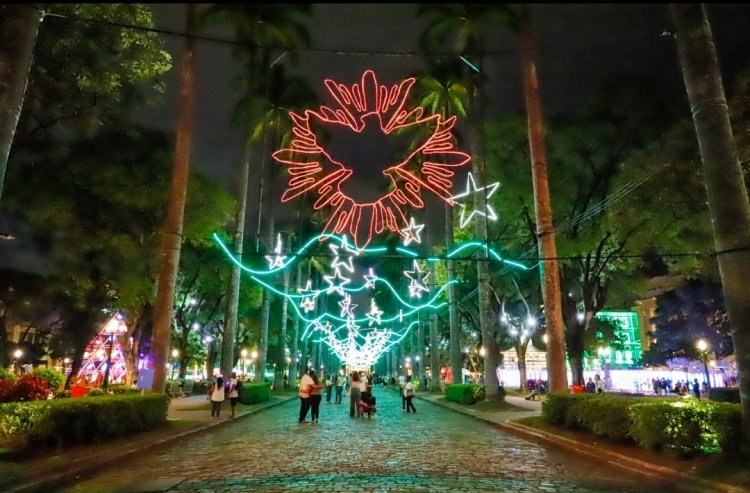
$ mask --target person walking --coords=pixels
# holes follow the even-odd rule
[[[349,395],[350,393],[350,417],[355,417],[355,413],[359,414],[359,403],[361,399],[360,380],[359,372],[355,371],[351,375]]]
[[[313,381],[313,385],[310,392],[311,421],[316,424],[319,420],[319,411],[320,405],[322,398],[322,386],[315,371],[310,369],[310,375]]]
[[[342,395],[344,387],[345,379],[343,375],[337,374],[335,377],[335,404],[342,404]]]
[[[402,401],[402,411],[406,411],[406,400],[404,394],[404,389],[406,381],[404,375],[399,375],[398,379],[399,387],[399,391]]]
[[[225,392],[224,379],[220,376],[218,376],[215,381],[211,391],[211,403],[212,405],[211,418],[219,418],[222,403],[225,399]]]
[[[416,414],[416,410],[414,406],[412,401],[415,394],[416,393],[415,388],[411,380],[411,376],[406,376],[406,382],[404,388],[404,396],[406,403],[406,412]]]
[[[314,383],[313,379],[308,373],[304,373],[300,379],[300,384],[298,394],[300,398],[300,402],[299,423],[305,424],[310,422],[306,418],[307,414],[310,409],[310,396]]]
[[[233,371],[230,378],[228,388],[227,396],[230,400],[231,412],[231,419],[235,419],[235,414],[236,406],[238,401],[239,393],[239,385],[236,372]]]

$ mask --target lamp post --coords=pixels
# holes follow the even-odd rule
[[[20,365],[20,360],[24,352],[20,349],[16,349],[13,354],[15,359],[13,363],[14,369],[14,373],[19,374],[20,374],[21,364]]]
[[[246,349],[242,349],[241,352],[241,354],[243,362],[243,372],[242,370],[243,379],[247,378],[246,377],[246,358],[248,353]]]
[[[175,364],[176,360],[179,355],[179,351],[177,349],[173,349],[171,353],[172,357],[171,375],[170,376],[172,380],[174,380],[174,376]]]
[[[699,339],[696,344],[696,347],[698,350],[699,357],[704,365],[705,377],[707,388],[710,389],[709,373],[708,366],[708,343],[703,339]]]
[[[115,339],[118,335],[126,332],[127,328],[123,322],[122,324],[122,317],[119,313],[114,317],[113,317],[105,327],[104,332],[109,335],[109,342],[107,356],[107,360],[103,382],[103,388],[108,388],[110,377],[111,358]]]

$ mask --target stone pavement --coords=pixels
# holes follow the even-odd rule
[[[131,493],[152,491],[220,493],[252,491],[272,492],[303,491],[308,493],[329,492],[387,492],[477,491],[562,492],[642,491],[661,492],[683,491],[672,484],[614,469],[598,460],[590,459],[508,433],[479,420],[418,399],[415,403],[418,412],[412,415],[402,412],[398,393],[377,388],[378,411],[372,420],[349,418],[348,405],[322,404],[319,424],[297,424],[298,404],[296,399],[234,421],[224,421],[206,432],[179,439],[174,445],[149,450],[64,486],[45,490],[69,493]]]

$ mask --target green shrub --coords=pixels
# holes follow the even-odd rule
[[[625,440],[629,438],[630,423],[629,408],[632,404],[632,399],[597,394],[575,399],[578,405],[576,410],[579,426],[596,434],[614,440]]]
[[[484,386],[476,384],[450,384],[445,387],[445,394],[446,400],[462,404],[469,405],[473,404],[479,400],[484,400],[485,396],[485,391]]]
[[[104,389],[100,388],[92,388],[86,392],[86,397],[97,397],[106,395],[107,393]]]
[[[739,404],[740,400],[739,387],[732,387],[730,388],[721,387],[717,388],[713,388],[709,389],[709,399],[713,401],[722,402],[727,402]]]
[[[243,382],[243,384],[239,391],[238,401],[242,404],[246,405],[259,403],[270,399],[270,395],[271,385],[268,383],[251,383]]]
[[[739,405],[724,403],[703,402],[692,399],[686,399],[673,402],[666,401],[631,405],[630,413],[632,421],[631,435],[638,445],[653,449],[665,449],[673,451],[682,456],[722,451],[726,452],[735,450],[739,445],[740,437],[741,409]]]
[[[4,368],[0,367],[0,381],[5,380],[11,381],[13,383],[17,382],[18,378],[16,374],[10,369],[8,368]]]
[[[138,395],[117,395],[105,396],[94,399],[70,399],[46,401],[50,404],[33,419],[27,435],[29,444],[51,445],[62,446],[77,443],[94,443],[153,428],[167,419],[168,397],[160,394],[147,394],[142,396]]]
[[[62,389],[63,385],[65,382],[66,378],[64,374],[58,371],[51,368],[41,368],[41,367],[34,370],[33,374],[43,379],[47,382],[48,386],[52,392],[56,392]]]
[[[32,423],[39,420],[41,415],[46,412],[47,407],[50,406],[52,401],[46,400],[36,400],[38,401],[20,402],[13,402],[0,404],[0,435],[8,436],[11,435],[22,435],[27,433],[31,427]]]
[[[547,398],[542,404],[542,415],[550,422],[556,424],[574,428],[579,427],[579,421],[577,417],[577,413],[578,401],[587,396],[580,394],[549,394]]]

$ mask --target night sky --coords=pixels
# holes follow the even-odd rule
[[[545,115],[573,111],[585,102],[601,77],[649,74],[671,89],[670,94],[684,109],[684,119],[690,116],[674,41],[661,33],[674,29],[667,4],[624,5],[620,4],[534,4],[531,9],[540,49],[539,71]],[[321,97],[327,97],[322,79],[330,77],[348,85],[358,81],[365,69],[375,69],[381,83],[394,84],[423,68],[417,44],[425,20],[416,17],[416,4],[313,4],[313,16],[308,23],[313,49],[299,52],[297,65],[291,65],[288,55],[280,60],[288,69],[305,77]],[[235,192],[244,140],[240,130],[229,125],[234,105],[241,95],[231,84],[239,69],[232,59],[232,46],[227,43],[199,40],[197,56],[197,95],[193,153],[195,168]],[[490,54],[481,63],[488,80],[484,88],[488,101],[487,118],[524,109],[516,38],[499,27],[487,46]],[[747,53],[750,46],[750,6],[734,4],[712,4],[708,7],[727,91],[736,73],[749,65]],[[183,40],[181,36],[162,34],[166,49],[174,56],[174,68],[166,75],[167,93],[162,106],[140,111],[138,121],[170,132],[174,132],[177,83]],[[157,28],[179,32],[184,30],[184,4],[152,4]],[[250,183],[247,231],[255,232],[257,185],[257,181]],[[200,31],[202,35],[232,40],[232,29],[214,27]],[[294,205],[279,206],[274,202],[273,212],[281,220],[294,215]],[[460,175],[454,182],[456,194],[464,188],[465,179]],[[279,166],[267,156],[266,166]],[[278,197],[284,178],[274,192]]]
[[[587,99],[600,77],[652,74],[660,83],[672,88],[671,94],[684,103],[684,115],[688,119],[689,111],[674,41],[661,33],[674,29],[667,4],[620,5],[595,4],[537,5],[532,6],[533,21],[540,49],[539,69],[545,114],[574,110]],[[347,84],[357,83],[364,69],[373,68],[381,83],[396,83],[423,68],[420,56],[414,56],[424,20],[416,17],[416,4],[313,4],[313,16],[308,24],[312,39],[312,50],[298,52],[298,63],[292,66],[286,56],[281,61],[292,71],[306,77],[313,88],[327,98],[322,79],[329,77]],[[231,189],[234,185],[243,146],[243,136],[228,124],[233,106],[241,95],[230,86],[239,69],[231,58],[231,45],[200,40],[197,61],[198,82],[196,122],[194,140],[194,161],[197,168]],[[481,65],[488,78],[485,90],[488,100],[487,118],[524,109],[516,37],[499,28],[487,47],[491,53]],[[750,7],[742,5],[710,5],[709,12],[727,88],[737,72],[747,65],[747,49],[750,45]],[[164,107],[147,112],[143,121],[173,131],[176,78],[182,44],[181,37],[165,35],[166,48],[174,55],[175,68],[169,74],[169,92]],[[156,27],[177,31],[183,31],[184,4],[154,5]],[[200,33],[231,40],[231,31],[214,28]],[[252,182],[249,211],[256,210],[257,184]],[[275,213],[285,217],[291,214],[289,206],[274,207]],[[248,218],[248,228],[254,228],[254,212]],[[465,184],[461,177],[455,181],[456,190]],[[268,158],[267,166],[279,166]]]

